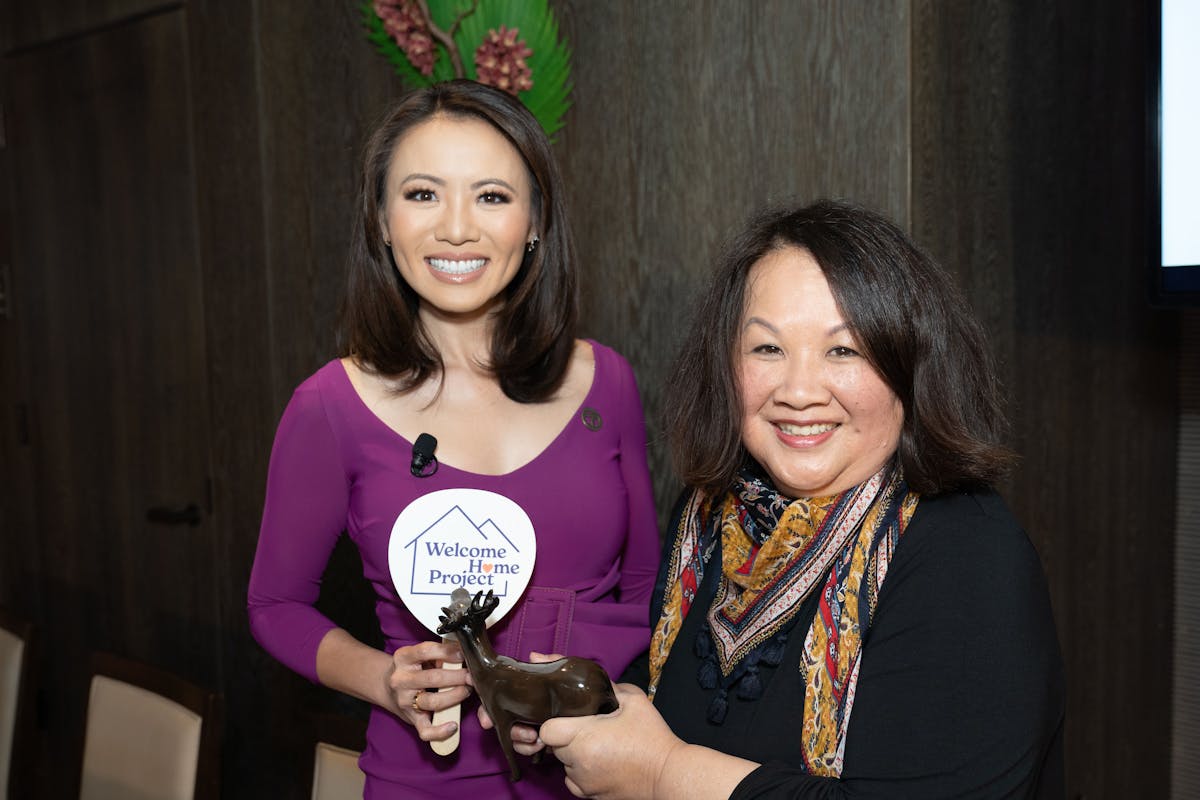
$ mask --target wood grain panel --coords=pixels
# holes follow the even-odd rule
[[[55,40],[89,33],[101,28],[133,21],[138,17],[182,6],[179,0],[54,0],[50,2],[22,2],[18,0],[5,0],[0,5],[0,48],[5,52],[42,45]]]
[[[1179,365],[1175,318],[1148,308],[1142,285],[1145,256],[1142,93],[1145,11],[1137,5],[1064,2],[1049,4],[917,2],[914,11],[914,231],[936,255],[955,270],[988,326],[1012,400],[1015,445],[1025,458],[1006,494],[1036,543],[1048,573],[1068,677],[1068,797],[1167,797],[1170,703],[1171,564],[1175,476],[1174,457]]]
[[[707,276],[721,242],[758,206],[787,198],[843,197],[875,206],[905,221],[908,195],[908,3],[740,2],[736,0],[704,0],[688,4],[686,14],[676,2],[562,2],[562,22],[574,50],[574,104],[557,148],[569,187],[573,220],[584,270],[583,291],[586,332],[625,353],[636,369],[652,437],[651,460],[660,517],[667,515],[678,487],[658,432],[662,380],[685,327],[693,294]]]
[[[1174,454],[1178,396],[1177,339],[1172,316],[1150,311],[1143,294],[1145,243],[1142,158],[1129,156],[1144,152],[1141,70],[1145,29],[1144,11],[1133,4],[1097,16],[1087,3],[1063,3],[1031,14],[1019,29],[1013,56],[1025,65],[1018,78],[1013,148],[1019,154],[1013,221],[1015,262],[1020,270],[1014,308],[1021,368],[1015,390],[1022,401],[1018,442],[1029,458],[1013,489],[1017,507],[1046,544],[1071,683],[1068,710],[1074,720],[1068,745],[1071,790],[1087,796],[1165,796],[1168,784],[1170,662],[1161,655],[1170,652],[1172,534],[1174,527]]]
[[[9,142],[14,164],[14,276],[23,288],[21,327],[32,350],[28,368],[33,476],[37,550],[24,591],[42,593],[36,621],[46,643],[40,673],[45,685],[58,688],[50,707],[51,753],[75,752],[63,743],[76,731],[81,704],[74,670],[90,649],[116,650],[212,684],[218,659],[213,544],[208,524],[164,526],[147,522],[150,507],[182,508],[194,502],[204,515],[208,461],[207,381],[193,197],[183,13],[175,12],[14,56],[6,63],[11,77]],[[45,777],[51,784],[71,778],[59,763]]]
[[[1171,737],[1171,790],[1175,799],[1200,795],[1200,627],[1196,624],[1200,617],[1200,308],[1191,308],[1181,313],[1180,420],[1178,456],[1177,526],[1176,530],[1174,599],[1175,605]]]
[[[205,313],[211,419],[212,525],[219,553],[214,576],[219,601],[221,630],[220,683],[228,712],[222,768],[227,797],[289,796],[278,787],[282,764],[303,759],[303,754],[276,747],[278,720],[285,717],[293,689],[293,677],[253,641],[248,628],[245,597],[258,529],[270,445],[278,416],[271,379],[270,291],[264,226],[263,151],[257,82],[256,32],[253,3],[195,3],[188,10],[188,28],[194,144],[197,173],[197,211]]]
[[[912,234],[956,279],[987,329],[1004,385],[1013,386],[1014,369],[1013,297],[1015,292],[1010,218],[1013,199],[1011,137],[1012,90],[1010,49],[1015,15],[1010,1],[996,0],[962,3],[921,0],[913,4],[912,155]]]
[[[29,440],[29,410],[27,370],[29,351],[20,322],[23,312],[23,287],[13,273],[14,172],[11,147],[0,147],[0,279],[3,283],[7,312],[0,316],[0,442],[0,604],[32,620],[37,598],[22,594],[21,586],[32,583],[22,577],[36,560],[36,540],[23,533],[36,530],[33,496],[33,455]],[[10,81],[7,62],[0,58],[0,86],[4,87],[5,108],[12,108],[8,103]]]
[[[375,120],[405,91],[387,64],[366,40],[357,2],[329,9],[300,9],[286,0],[264,0],[260,3],[259,58],[266,211],[267,266],[271,285],[272,371],[276,404],[280,412],[295,386],[333,355],[336,311],[342,292],[361,147]]]

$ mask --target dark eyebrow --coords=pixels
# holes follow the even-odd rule
[[[504,187],[514,194],[518,193],[515,187],[503,179],[493,177],[489,177],[475,182],[471,184],[472,190],[476,190],[485,186],[492,185],[498,185]],[[422,180],[430,182],[440,186],[446,185],[446,180],[433,175],[425,173],[412,173],[403,177],[402,184],[415,180]]]
[[[743,327],[743,331],[755,324],[763,327],[777,336],[779,332],[776,327],[764,319],[757,317],[749,317],[746,321]],[[848,323],[843,322],[827,330],[827,336],[833,336],[843,331],[847,331],[850,327]]]
[[[743,326],[743,332],[752,325],[756,324],[765,328],[773,334],[778,335],[779,333],[778,329],[770,323],[763,319],[758,317],[749,317]]]
[[[478,189],[488,185],[495,184],[506,188],[511,192],[515,194],[517,193],[517,189],[506,181],[498,178],[487,178],[482,180],[474,182],[471,186],[472,189]]]
[[[411,173],[403,178],[402,183],[407,183],[414,180],[425,180],[440,185],[445,185],[445,181],[433,175],[421,173]]]

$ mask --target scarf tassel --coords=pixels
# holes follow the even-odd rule
[[[717,688],[720,683],[720,672],[714,659],[705,659],[700,665],[697,671],[697,679],[700,686],[706,690],[711,690]]]
[[[787,631],[782,631],[758,649],[751,651],[728,677],[722,677],[717,661],[715,650],[707,624],[703,625],[697,634],[693,650],[700,662],[697,672],[697,680],[701,688],[708,690],[720,689],[709,708],[708,719],[715,724],[721,724],[728,712],[728,691],[736,686],[738,700],[753,701],[760,699],[764,690],[763,679],[760,673],[760,665],[773,668],[781,663],[787,641]]]
[[[727,693],[725,689],[721,689],[710,703],[707,713],[707,718],[709,722],[719,725],[722,724],[726,716],[728,709]]]
[[[697,658],[705,660],[713,657],[713,653],[714,647],[711,640],[711,636],[706,622],[701,627],[697,634],[694,645],[694,653]]]
[[[742,700],[751,701],[757,700],[761,697],[763,690],[762,683],[757,665],[747,665],[746,671],[739,682],[738,689],[738,698]]]
[[[777,667],[782,661],[786,647],[787,639],[787,632],[783,631],[776,637],[767,642],[761,653],[761,660],[764,665],[771,667]]]

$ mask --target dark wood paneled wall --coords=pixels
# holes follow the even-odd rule
[[[0,47],[5,53],[27,46],[42,46],[52,41],[88,34],[115,24],[121,24],[131,19],[182,5],[182,0],[58,0],[52,2],[30,3],[17,0],[5,0],[0,5]]]
[[[989,329],[1012,400],[1015,442],[1026,458],[1006,492],[1037,543],[1049,573],[1069,674],[1069,785],[1071,797],[1165,796],[1169,743],[1170,591],[1178,351],[1174,317],[1149,311],[1141,293],[1141,63],[1145,22],[1138,4],[999,0],[773,1],[559,0],[560,21],[574,51],[574,105],[558,144],[584,269],[585,332],[624,351],[637,370],[653,436],[651,458],[662,512],[677,488],[657,432],[661,380],[717,246],[752,208],[785,197],[847,196],[890,213],[955,272]],[[48,701],[86,647],[121,649],[215,685],[227,695],[226,797],[302,797],[310,765],[312,718],[363,712],[361,706],[306,683],[262,654],[247,633],[243,607],[273,426],[294,385],[329,357],[360,146],[369,125],[403,89],[361,35],[356,4],[62,1],[0,5],[8,147],[0,151],[0,259],[12,260],[14,316],[0,321],[4,481],[0,499],[0,603],[25,612],[41,625]],[[90,384],[47,384],[43,335],[55,310],[38,307],[30,287],[104,281],[73,270],[117,270],[116,255],[46,262],[35,239],[54,235],[28,223],[60,187],[17,185],[39,175],[13,143],[12,102],[45,91],[71,92],[87,73],[147,50],[106,44],[114,38],[157,44],[126,88],[172,113],[183,128],[155,122],[158,139],[186,139],[189,192],[157,202],[184,216],[181,264],[199,264],[203,397],[210,490],[195,565],[171,568],[175,556],[113,522],[89,539],[57,520],[86,510],[47,463],[61,440],[47,432],[69,424],[80,449],[112,443],[117,434],[86,413]],[[67,692],[42,709],[41,797],[67,794],[60,761],[83,719],[80,695]],[[369,605],[353,550],[341,547],[328,574],[321,604],[362,636],[372,637]],[[187,574],[191,609],[170,633],[153,621],[161,583],[138,581],[137,568]],[[51,147],[88,152],[109,176],[142,163],[120,147],[72,134],[68,118]],[[82,48],[96,63],[47,75],[28,65],[57,63],[61,48]],[[109,321],[90,345],[116,363],[129,355]],[[99,570],[120,581],[117,600],[88,611]],[[179,641],[180,630],[212,651],[197,660]],[[128,415],[155,413],[141,398],[130,398]]]
[[[574,226],[583,263],[587,334],[616,346],[634,363],[647,411],[652,441],[651,462],[662,517],[669,511],[678,487],[657,430],[661,380],[688,320],[688,303],[709,272],[715,251],[752,210],[770,201],[829,196],[855,198],[905,221],[908,214],[908,2],[816,3],[697,0],[682,15],[676,2],[597,3],[580,0],[564,7],[564,27],[575,51],[575,106],[558,148],[571,195]]]
[[[5,530],[19,557],[10,565],[43,634],[43,722],[48,750],[62,755],[62,764],[39,771],[51,795],[69,794],[78,766],[79,714],[86,697],[86,676],[79,673],[92,649],[114,650],[216,682],[221,640],[217,609],[219,560],[209,526],[170,523],[185,508],[199,519],[207,514],[209,461],[207,360],[195,218],[185,19],[177,10],[17,52],[7,59],[6,142],[12,153],[13,225],[13,316],[28,347],[20,354],[22,385],[6,398],[20,399],[29,451],[13,455],[28,469],[20,485],[29,491],[32,518],[15,513]]]
[[[1141,4],[1106,4],[1102,13],[1090,2],[1013,3],[996,0],[962,3],[921,0],[914,12],[913,229],[918,239],[954,271],[986,323],[1009,391],[1015,446],[1024,459],[1005,494],[1029,530],[1047,568],[1068,676],[1068,776],[1070,797],[1169,796],[1172,588],[1179,361],[1177,313],[1151,310],[1145,292],[1144,62],[1148,22]]]

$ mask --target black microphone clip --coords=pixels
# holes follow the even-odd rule
[[[437,444],[436,438],[429,433],[420,433],[412,447],[412,457],[410,467],[410,471],[413,476],[421,478],[432,476],[438,470],[438,462],[434,454]]]

